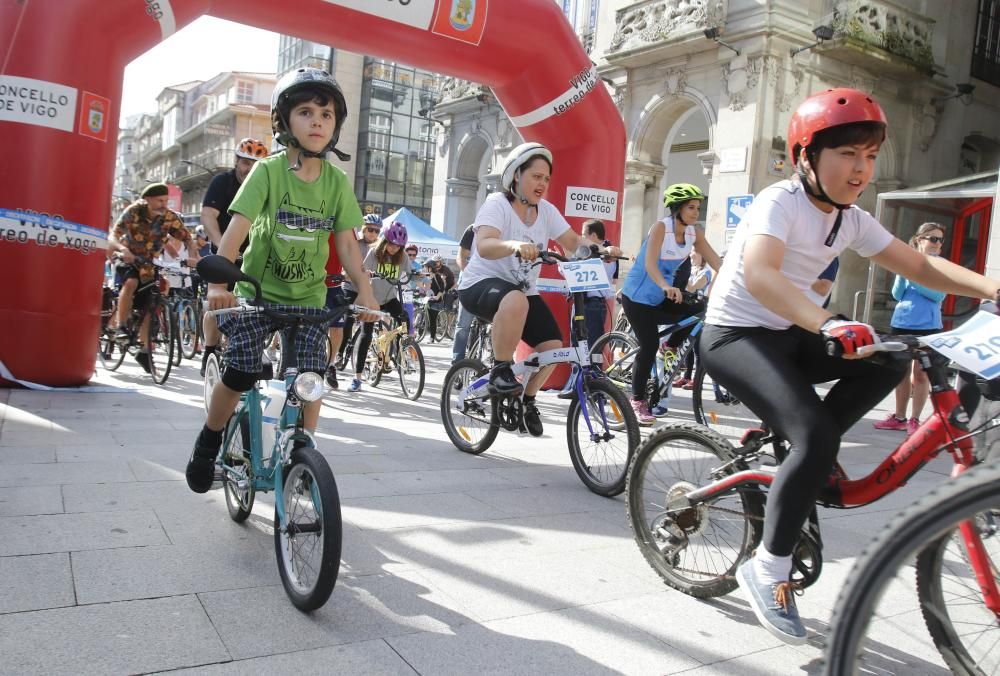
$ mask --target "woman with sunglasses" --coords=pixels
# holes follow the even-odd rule
[[[893,334],[928,335],[942,330],[941,306],[946,294],[926,288],[897,274],[892,289],[893,298],[897,301],[890,324]],[[917,361],[913,361],[910,371],[895,388],[895,411],[882,420],[873,424],[876,429],[887,430],[905,430],[909,436],[920,426],[920,416],[929,395],[930,387],[928,377]],[[944,229],[940,224],[929,222],[921,225],[909,241],[910,246],[927,256],[939,256],[944,242]],[[906,418],[907,405],[912,395],[911,418]]]

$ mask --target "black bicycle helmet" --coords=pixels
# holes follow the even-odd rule
[[[343,161],[349,161],[351,156],[336,149],[343,123],[347,116],[346,100],[341,89],[334,78],[324,70],[307,67],[303,67],[285,74],[275,86],[272,96],[272,130],[276,141],[281,145],[298,148],[305,157],[323,157],[326,152],[332,151]],[[288,99],[291,94],[305,88],[317,89],[327,93],[332,98],[335,114],[335,128],[330,142],[319,154],[306,151],[291,133],[288,121]]]

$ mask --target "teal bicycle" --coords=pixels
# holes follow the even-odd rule
[[[294,346],[296,333],[306,324],[325,324],[351,310],[368,311],[356,306],[339,306],[315,316],[278,311],[261,305],[261,289],[258,281],[242,273],[237,266],[222,256],[214,255],[202,259],[197,266],[199,274],[209,283],[249,282],[254,286],[256,297],[252,304],[212,311],[217,315],[236,313],[259,313],[265,315],[285,332],[283,345],[291,347],[284,356],[283,384],[272,380],[271,365],[267,362],[256,387],[245,392],[226,426],[219,461],[229,517],[239,524],[250,516],[257,492],[275,491],[274,544],[282,583],[293,605],[306,612],[319,608],[328,600],[338,577],[342,542],[342,521],[338,489],[333,473],[326,460],[316,449],[315,441],[303,424],[303,404],[320,399],[325,391],[322,375],[311,372],[299,372]]]

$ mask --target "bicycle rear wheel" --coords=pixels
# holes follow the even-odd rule
[[[102,329],[99,337],[98,352],[98,357],[105,369],[112,371],[116,371],[121,365],[128,351],[128,347],[127,343],[120,343],[115,340],[116,330],[105,323]],[[117,313],[117,301],[112,309],[112,313]]]
[[[625,488],[628,467],[632,456],[640,441],[639,425],[634,412],[625,394],[615,386],[605,380],[589,379],[584,384],[584,402],[574,397],[567,414],[567,442],[573,466],[584,485],[594,493],[607,497],[619,495]]]
[[[149,312],[150,322],[147,346],[149,357],[151,376],[154,382],[159,385],[163,384],[167,379],[171,371],[174,349],[173,326],[168,305],[164,299],[160,298],[151,305]]]
[[[311,447],[303,447],[294,451],[284,477],[283,488],[280,496],[287,523],[279,523],[277,505],[275,511],[274,541],[280,576],[286,592],[293,604],[302,611],[309,612],[325,604],[333,590],[338,576],[342,544],[342,521],[339,495],[335,479],[329,465],[320,453]]]
[[[633,363],[638,351],[638,342],[631,336],[623,333],[609,332],[598,338],[591,347],[590,353],[592,357],[600,356],[600,362],[599,366],[606,377],[618,387],[626,390],[631,388]]]
[[[207,415],[209,408],[212,395],[215,385],[221,381],[221,371],[220,358],[218,354],[214,352],[207,356],[205,364],[205,373],[203,381],[203,403]]]
[[[411,337],[403,336],[397,341],[398,349],[397,359],[398,363],[398,372],[400,383],[404,396],[409,399],[415,401],[421,396],[425,382],[425,366],[423,354],[418,344]]]
[[[763,517],[763,497],[757,488],[742,489],[693,506],[684,505],[684,499],[687,494],[717,478],[717,468],[735,458],[733,449],[729,442],[712,431],[696,425],[676,423],[667,425],[650,436],[636,451],[628,472],[627,497],[629,521],[636,541],[644,557],[667,585],[698,598],[719,596],[736,589],[735,570],[760,542]],[[746,468],[742,463],[734,463],[723,474],[730,474]]]
[[[487,450],[496,438],[500,428],[492,423],[493,397],[478,397],[466,398],[461,394],[467,386],[479,378],[487,374],[489,370],[481,362],[471,359],[464,359],[454,363],[447,373],[442,388],[440,408],[445,430],[453,444],[461,451],[478,455]]]
[[[737,445],[746,430],[761,427],[761,421],[749,408],[722,386],[714,382],[699,361],[696,369],[692,393],[692,403],[695,421],[711,429]]]
[[[422,306],[418,306],[415,310],[414,317],[414,333],[413,337],[415,341],[419,343],[422,342],[427,333],[428,327],[428,317],[426,307]]]
[[[222,480],[227,506],[231,519],[238,523],[245,521],[251,513],[255,498],[254,475],[251,460],[251,443],[249,415],[243,410],[234,426],[230,428],[230,436],[223,449],[223,463]]]
[[[883,597],[891,586],[895,591],[910,588],[913,578],[912,562],[915,556],[919,607],[935,644],[948,667],[956,674],[988,674],[1000,671],[1000,623],[996,614],[987,609],[957,526],[969,521],[986,549],[988,574],[1000,583],[1000,467],[980,465],[944,483],[899,514],[863,551],[848,575],[835,607],[826,644],[824,673],[838,675],[874,671],[927,671],[927,662],[904,649],[908,644],[920,648],[927,640],[915,618],[918,604],[903,605],[895,593],[890,600]]]

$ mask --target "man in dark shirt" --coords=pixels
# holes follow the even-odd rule
[[[269,153],[268,149],[262,142],[252,138],[244,138],[237,147],[235,153],[236,161],[233,169],[215,176],[210,183],[206,192],[201,213],[201,221],[212,246],[212,253],[216,253],[218,247],[231,219],[229,208],[241,185],[257,160],[267,157]],[[215,318],[211,315],[205,315],[203,323],[205,338],[202,363],[200,372],[204,377],[207,356],[215,351],[221,338]],[[240,246],[241,254],[247,248],[249,237]]]

